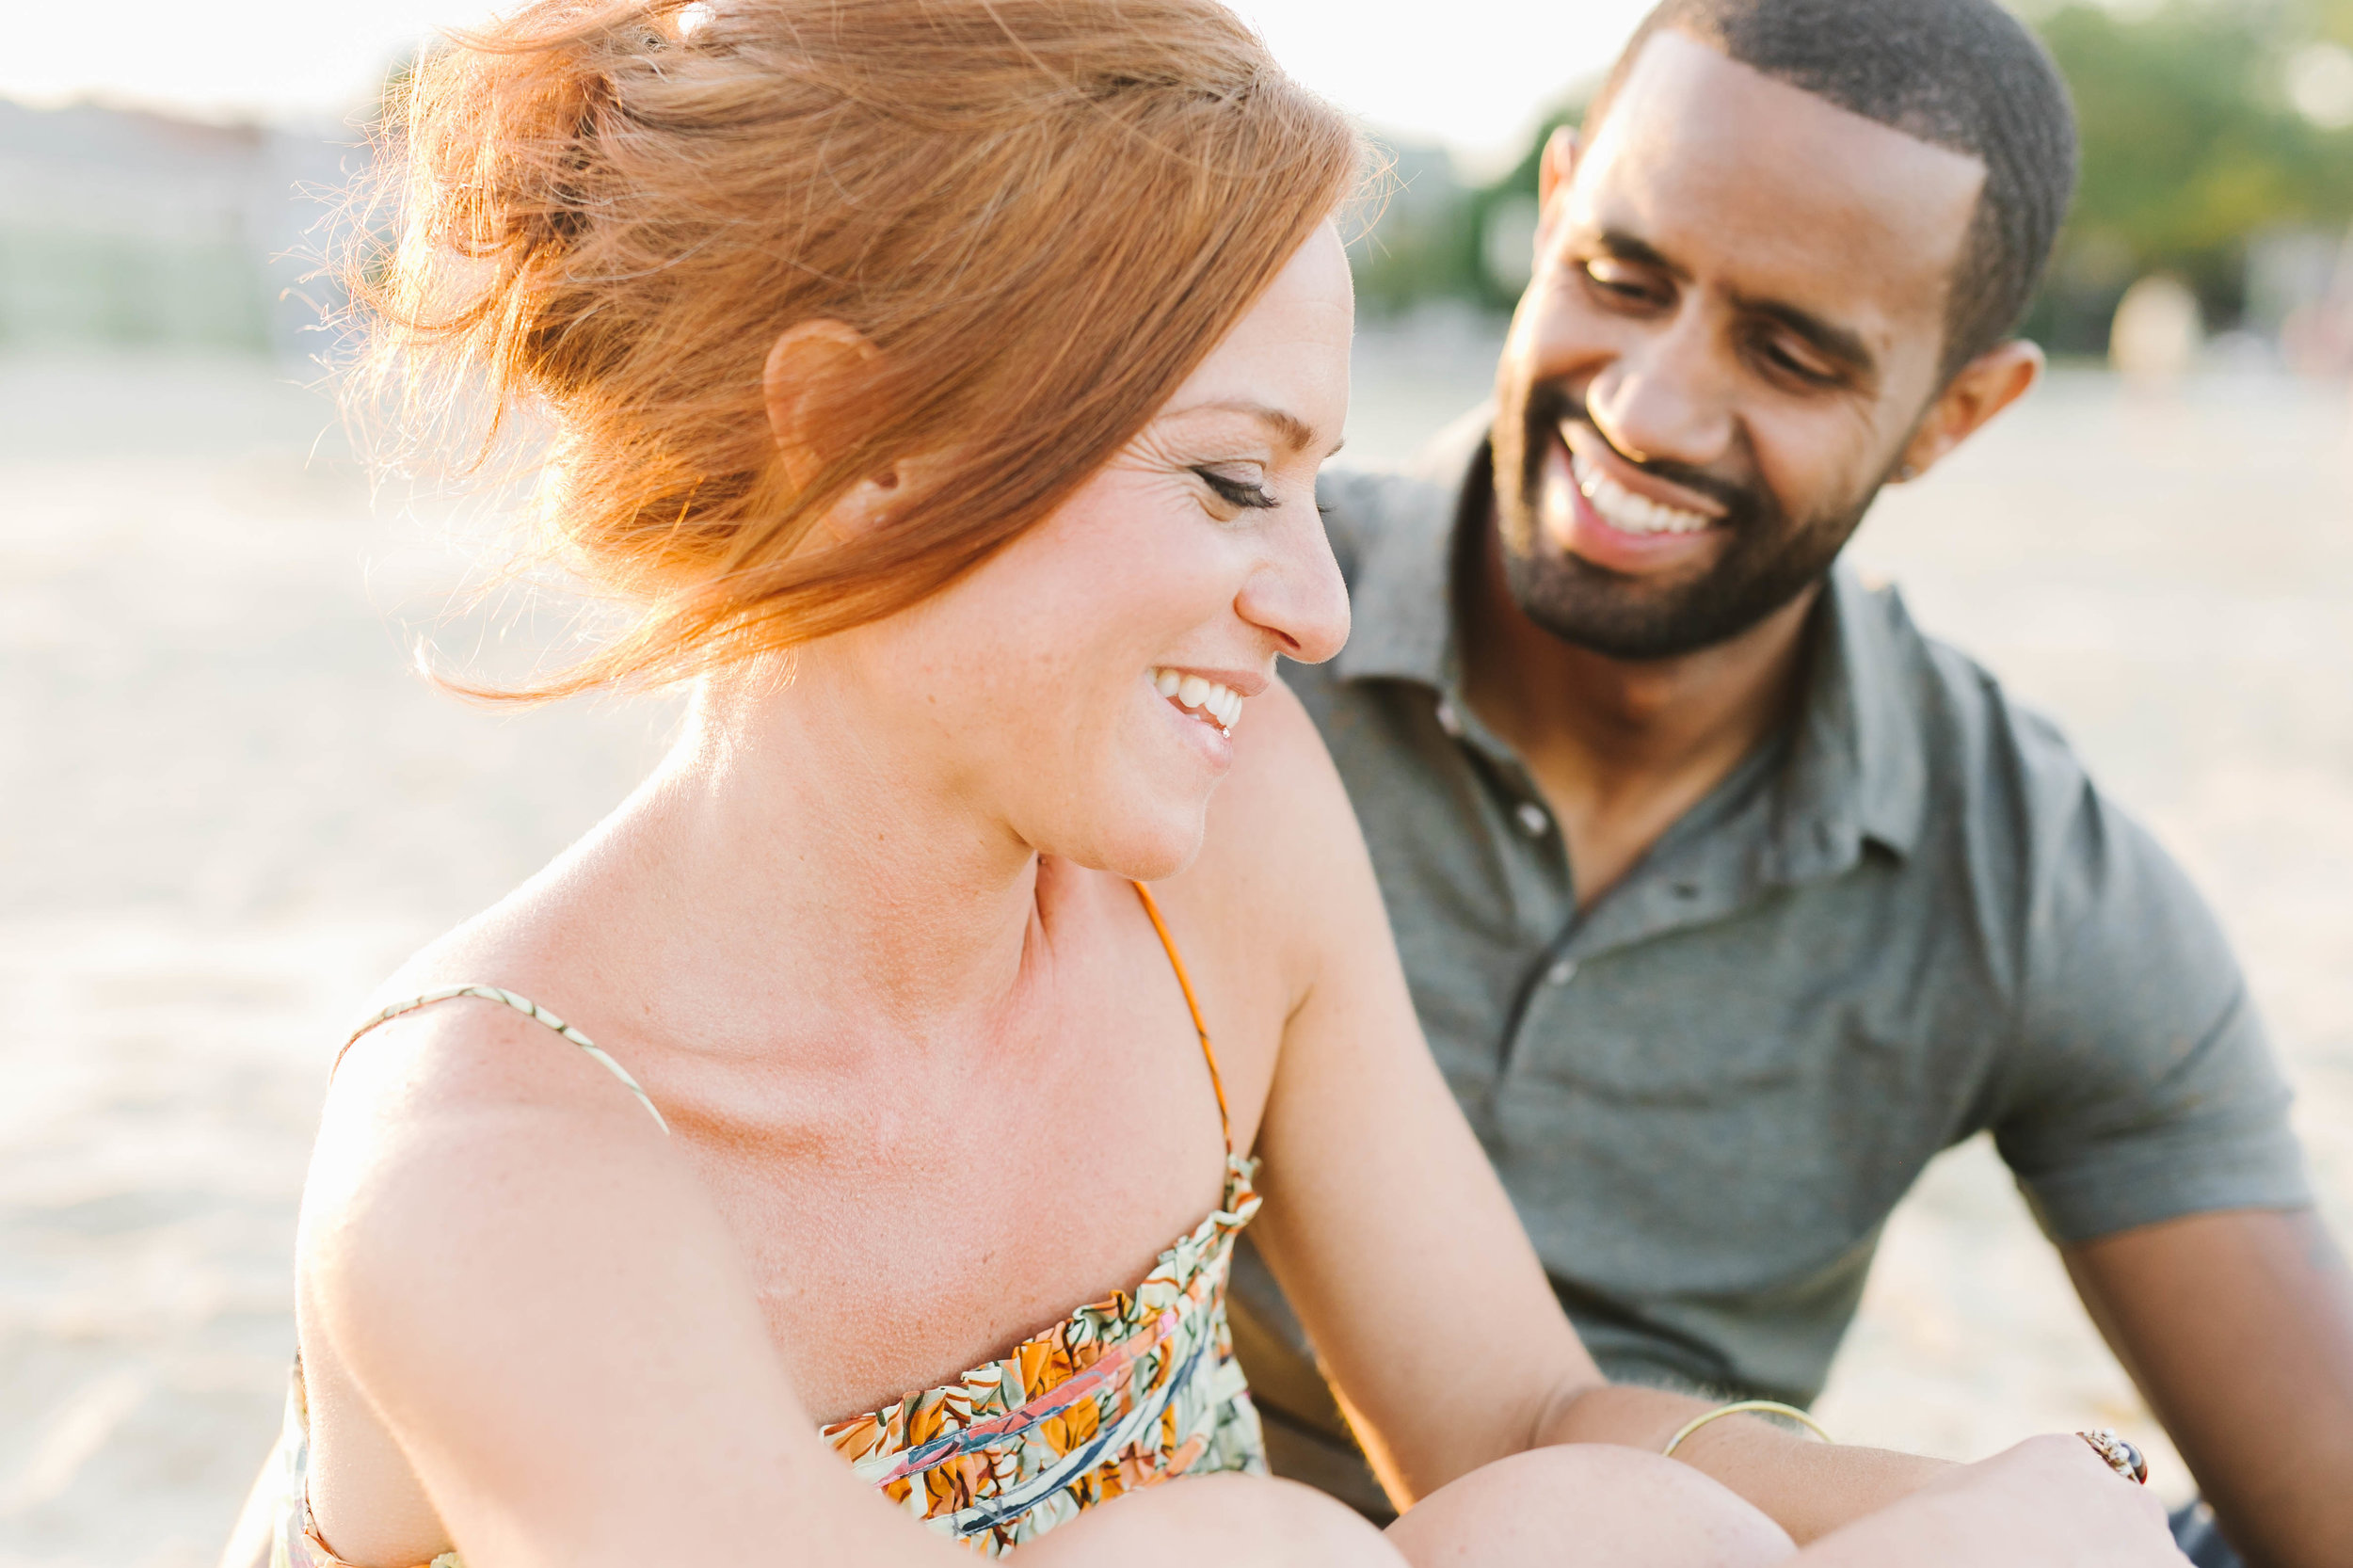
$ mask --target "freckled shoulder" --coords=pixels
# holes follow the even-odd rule
[[[414,1158],[419,1150],[466,1144],[493,1135],[569,1141],[607,1152],[623,1144],[653,1156],[667,1147],[666,1134],[635,1079],[576,1030],[494,1001],[480,999],[475,987],[445,986],[416,993],[431,1004],[406,1008],[353,1037],[336,1060],[323,1114],[322,1136],[360,1164]]]

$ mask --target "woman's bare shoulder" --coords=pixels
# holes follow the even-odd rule
[[[1237,734],[1235,765],[1211,800],[1202,851],[1193,865],[1169,884],[1176,898],[1248,952],[1277,956],[1296,997],[1312,984],[1331,943],[1349,922],[1344,917],[1374,890],[1362,838],[1343,785],[1310,716],[1289,688],[1278,681],[1251,702]]]
[[[626,1163],[674,1159],[656,1119],[609,1064],[591,1052],[570,1012],[580,984],[560,963],[565,894],[543,874],[416,951],[353,1010],[354,1037],[338,1041],[305,1203],[304,1269],[322,1259],[311,1238],[362,1237],[399,1268],[414,1263],[387,1245],[406,1233],[400,1222],[411,1210],[430,1212],[469,1186],[513,1190],[514,1163],[606,1158]]]
[[[535,1223],[534,1207],[561,1193],[539,1179],[550,1169],[600,1169],[642,1183],[648,1173],[676,1161],[662,1129],[617,1075],[549,1024],[504,1000],[454,995],[426,1002],[365,1031],[344,1050],[329,1086],[304,1201],[302,1263],[306,1274],[318,1263],[379,1264],[395,1272],[434,1271],[432,1256],[449,1238],[440,1218],[461,1206],[524,1237]],[[373,1294],[381,1283],[360,1281],[360,1294]]]
[[[470,999],[435,1003],[371,1031],[346,1059],[331,1092],[305,1202],[297,1263],[305,1363],[360,1396],[333,1416],[378,1425],[406,1456],[455,1539],[520,1495],[540,1500],[551,1539],[659,1524],[672,1532],[750,1485],[771,1513],[829,1537],[857,1523],[856,1487],[817,1438],[770,1337],[736,1243],[687,1161],[624,1087],[572,1042],[504,1004]],[[363,1489],[343,1504],[365,1511],[375,1495]]]
[[[456,984],[497,984],[559,1007],[566,1000],[553,993],[564,984],[562,958],[590,916],[588,880],[565,862],[581,857],[577,847],[492,904],[435,936],[407,956],[369,994],[354,1021]]]

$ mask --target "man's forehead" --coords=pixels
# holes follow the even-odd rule
[[[1857,114],[1736,61],[1697,39],[1668,29],[1653,36],[1613,96],[1581,157],[1572,199],[1584,222],[1631,232],[1673,261],[1697,271],[1737,269],[1744,288],[1788,296],[1791,304],[1825,310],[1841,301],[1890,321],[1942,312],[1947,280],[1960,258],[1986,170],[1981,161]]]

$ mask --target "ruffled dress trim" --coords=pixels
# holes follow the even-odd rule
[[[909,1396],[881,1411],[825,1425],[820,1432],[858,1476],[924,1526],[983,1557],[998,1558],[1110,1497],[1185,1475],[1222,1472],[1267,1474],[1262,1430],[1232,1346],[1225,1299],[1235,1239],[1262,1203],[1252,1183],[1257,1162],[1231,1155],[1222,1207],[1165,1251],[1137,1288],[1087,1306],[955,1382]],[[307,1499],[307,1394],[297,1362],[277,1454],[280,1516],[271,1568],[358,1568],[334,1555],[316,1529]],[[465,1568],[452,1551],[424,1568]]]
[[[1266,1472],[1262,1432],[1233,1349],[1224,1299],[1235,1238],[1261,1203],[1251,1184],[1257,1162],[1230,1156],[1224,1205],[1167,1250],[1136,1289],[1090,1305],[955,1382],[910,1396],[881,1411],[827,1425],[821,1432],[859,1476],[928,1528],[990,1558],[1035,1538],[1097,1502],[1181,1475],[1215,1471]]]

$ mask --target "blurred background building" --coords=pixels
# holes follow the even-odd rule
[[[192,120],[158,111],[83,104],[40,110],[0,100],[0,350],[80,344],[168,345],[299,356],[325,302],[305,255],[318,244],[317,228],[358,150],[318,133]]]

